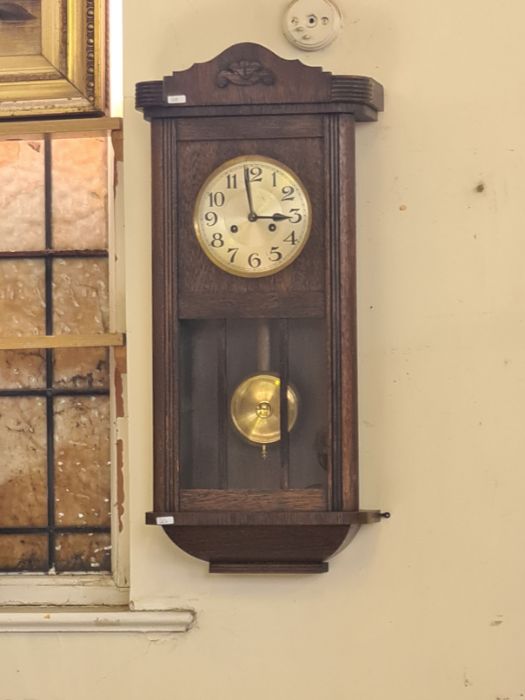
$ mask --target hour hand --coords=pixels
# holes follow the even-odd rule
[[[249,212],[248,217],[249,221],[256,221],[258,217],[255,213],[254,209],[251,189],[249,168],[244,166],[244,177],[245,189],[248,201],[249,207]]]
[[[256,220],[263,219],[267,219],[275,221],[281,221],[293,218],[291,217],[280,213],[276,213],[272,215],[256,215]]]

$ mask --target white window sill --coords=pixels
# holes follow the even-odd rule
[[[20,608],[4,608],[0,613],[0,633],[113,633],[141,633],[159,635],[187,632],[195,623],[195,613],[190,610],[144,611],[130,611],[129,608],[115,609],[102,608],[82,609]]]
[[[66,605],[71,606],[127,606],[129,598],[129,592],[127,588],[118,588],[110,575],[52,575],[23,574],[4,574],[0,576],[0,606],[34,605],[39,606],[47,605],[52,606]]]

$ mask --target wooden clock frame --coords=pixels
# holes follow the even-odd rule
[[[281,58],[259,44],[245,43],[230,47],[214,59],[156,81],[137,84],[136,105],[151,123],[152,139],[154,399],[154,510],[146,515],[146,523],[162,525],[170,538],[186,552],[210,562],[211,572],[326,572],[326,560],[350,540],[361,524],[379,521],[381,512],[359,510],[358,491],[357,390],[354,123],[375,120],[382,107],[382,87],[373,79],[357,76],[338,76]],[[317,490],[285,488],[271,491],[256,488],[228,489],[225,480],[215,489],[184,488],[181,478],[181,327],[189,319],[262,319],[323,318],[327,330],[326,363],[329,380],[327,487],[321,496]],[[313,231],[303,252],[289,267],[272,276],[253,279],[236,278],[215,267],[199,248],[191,224],[195,196],[207,173],[231,157],[257,152],[290,165],[306,184],[312,201]],[[287,362],[281,362],[280,373],[286,387]]]

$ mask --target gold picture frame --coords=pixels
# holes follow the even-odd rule
[[[18,2],[0,2],[0,119],[81,113],[93,116],[106,114],[106,0],[18,0]]]

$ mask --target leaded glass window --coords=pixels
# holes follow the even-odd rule
[[[111,568],[111,497],[109,367],[111,345],[118,344],[117,334],[111,334],[108,252],[108,166],[110,142],[105,133],[80,135],[47,134],[42,137],[0,141],[0,572],[109,572]]]

